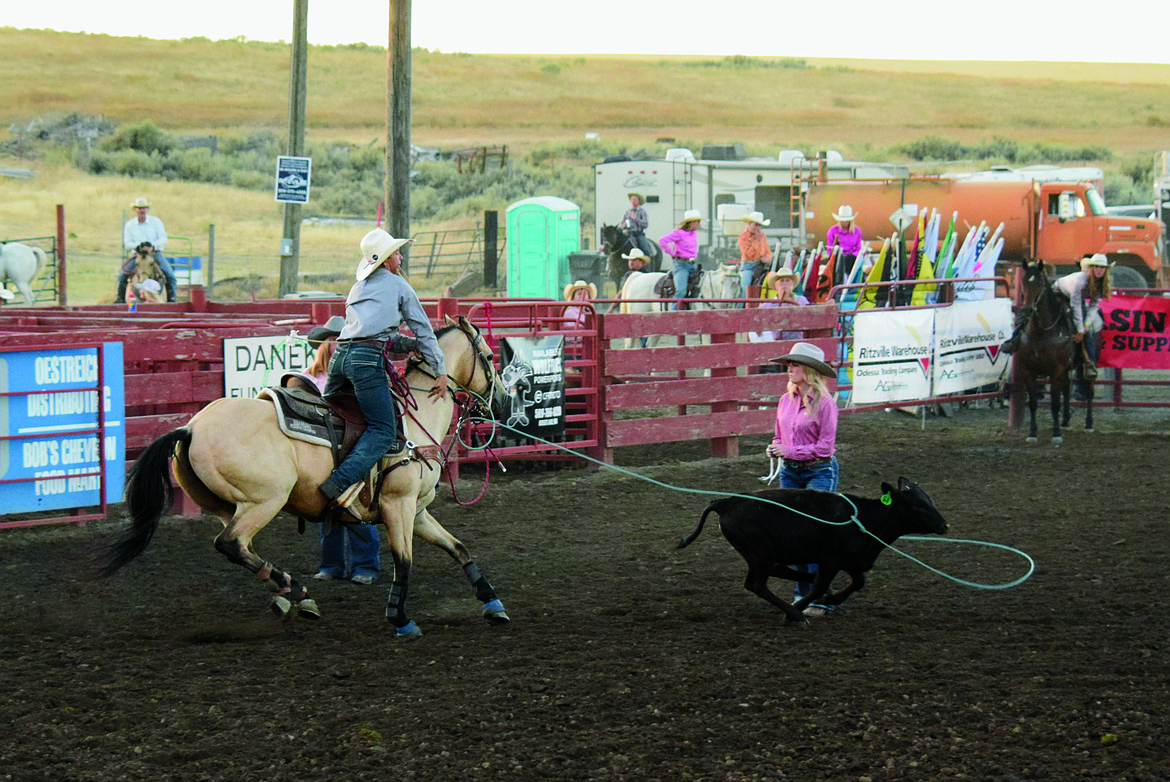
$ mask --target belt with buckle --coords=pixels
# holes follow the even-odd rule
[[[822,466],[827,465],[831,462],[832,457],[823,457],[806,460],[797,460],[786,458],[783,459],[784,465],[792,469],[809,469]]]
[[[373,338],[348,338],[346,339],[342,339],[334,340],[339,344],[353,345],[362,344],[383,344],[385,340]]]

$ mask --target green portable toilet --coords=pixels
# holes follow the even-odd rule
[[[564,289],[570,282],[569,255],[580,250],[580,207],[568,200],[553,196],[540,196],[522,200],[510,205],[506,211],[507,249],[507,294],[517,298],[535,297],[560,298]]]

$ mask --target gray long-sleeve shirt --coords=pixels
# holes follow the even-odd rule
[[[374,270],[366,279],[355,283],[348,294],[346,302],[346,323],[339,336],[339,340],[366,339],[386,340],[393,337],[402,323],[407,323],[418,339],[419,348],[427,362],[437,374],[447,374],[444,357],[430,322],[415,291],[404,278],[380,267]]]

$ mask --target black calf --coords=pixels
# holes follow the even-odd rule
[[[813,601],[836,605],[864,586],[866,572],[871,569],[883,548],[905,534],[917,533],[944,534],[949,526],[924,490],[905,478],[899,478],[897,489],[884,482],[879,500],[812,490],[772,489],[753,493],[754,498],[730,497],[714,501],[705,509],[695,531],[677,545],[683,549],[700,535],[709,512],[717,512],[722,534],[749,564],[745,588],[783,610],[790,621],[806,621],[801,611]],[[819,567],[811,592],[794,605],[780,599],[767,588],[769,576],[807,582],[813,575],[792,570],[789,563],[816,563]],[[833,578],[843,570],[851,579],[848,587],[834,594],[828,591]],[[769,500],[786,507],[782,507],[759,500]]]

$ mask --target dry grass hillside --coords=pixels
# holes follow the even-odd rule
[[[927,62],[745,58],[569,56],[555,57],[449,54],[417,50],[413,54],[413,142],[446,148],[505,143],[516,157],[540,143],[581,141],[588,132],[635,149],[663,137],[706,143],[742,141],[758,155],[784,148],[835,148],[860,159],[885,156],[894,145],[933,136],[974,144],[997,137],[1070,146],[1096,145],[1113,151],[1111,161],[1082,161],[1115,168],[1170,145],[1170,66],[1055,63]],[[289,48],[287,44],[197,39],[170,41],[0,28],[0,142],[11,124],[54,113],[87,112],[124,124],[149,118],[167,131],[231,135],[258,130],[286,132]],[[0,179],[0,238],[50,234],[54,203],[66,204],[76,273],[84,277],[72,288],[103,296],[122,211],[135,195],[148,195],[174,234],[193,236],[200,253],[210,224],[216,224],[224,273],[275,274],[281,230],[281,209],[267,193],[218,186],[88,176],[63,159],[20,160],[0,157],[0,166],[34,168],[38,176],[29,180]],[[310,141],[341,139],[360,144],[385,143],[385,50],[363,46],[310,48],[307,132]],[[301,270],[329,261],[355,243],[353,227],[306,230]]]

